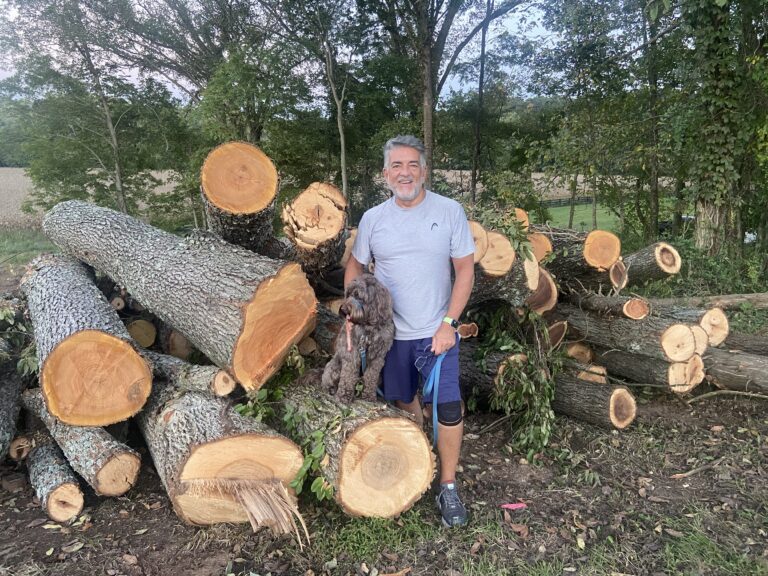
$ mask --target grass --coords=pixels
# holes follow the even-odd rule
[[[587,231],[592,230],[592,205],[577,205],[574,213],[573,228],[583,231]],[[598,205],[597,216],[597,228],[605,230],[614,230],[618,224],[618,219],[614,213]],[[550,222],[553,226],[560,227],[567,227],[569,218],[570,206],[557,207],[549,208],[550,218]]]
[[[40,230],[32,229],[16,229],[14,230],[0,230],[0,265],[6,267],[14,265],[23,265],[42,252],[53,252],[58,250]]]

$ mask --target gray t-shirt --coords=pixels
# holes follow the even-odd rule
[[[452,199],[427,191],[424,201],[411,208],[404,208],[397,205],[393,197],[365,212],[359,224],[352,254],[364,266],[375,259],[375,277],[388,288],[392,296],[396,340],[412,340],[434,336],[448,308],[452,289],[451,270],[451,258],[460,258],[474,253],[474,241],[462,206]]]

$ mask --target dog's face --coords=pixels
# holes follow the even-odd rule
[[[340,315],[357,324],[376,323],[381,315],[382,306],[391,310],[391,299],[387,290],[372,275],[363,274],[349,284],[345,292],[345,299],[339,310]]]

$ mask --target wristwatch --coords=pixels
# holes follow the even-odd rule
[[[453,328],[458,330],[459,324],[458,320],[456,320],[448,316],[445,316],[442,321],[443,322],[448,324]]]

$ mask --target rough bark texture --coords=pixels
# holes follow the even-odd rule
[[[752,334],[748,334],[736,332],[730,332],[724,343],[722,344],[722,348],[729,350],[737,350],[751,354],[764,355],[768,355],[768,337]]]
[[[625,288],[628,282],[628,273],[625,265],[622,260],[617,260],[606,270],[600,270],[594,269],[575,275],[561,275],[561,283],[569,287],[571,290],[582,291],[586,290],[601,293],[617,292]]]
[[[271,504],[288,507],[277,510],[269,506],[268,516],[257,519],[259,524],[273,522],[282,525],[282,512],[296,510],[286,488],[300,468],[303,458],[298,446],[262,423],[236,413],[226,400],[198,392],[179,393],[177,389],[161,381],[156,381],[150,400],[137,419],[152,456],[156,469],[177,513],[185,522],[201,525],[222,522],[254,522],[244,504],[249,493],[259,493]]]
[[[703,358],[708,380],[720,388],[740,391],[768,393],[768,357],[754,354],[750,354],[738,351],[730,351],[709,347]]]
[[[672,305],[690,308],[707,308],[716,307],[725,310],[738,309],[743,305],[751,306],[757,309],[768,309],[768,292],[761,293],[741,294],[714,295],[710,296],[655,299],[650,300],[653,306],[667,306]]]
[[[695,338],[689,327],[670,320],[649,317],[642,320],[631,320],[623,318],[606,318],[593,313],[588,313],[570,305],[560,305],[557,310],[567,319],[569,326],[580,333],[586,341],[611,349],[616,349],[670,361],[687,361],[695,352]]]
[[[460,382],[464,398],[476,397],[482,399],[490,399],[494,388],[494,382],[504,362],[510,359],[510,353],[501,351],[487,354],[484,361],[484,366],[479,365],[477,360],[479,344],[474,341],[461,341],[459,350]]]
[[[553,255],[546,268],[555,275],[558,279],[575,278],[588,273],[594,268],[606,270],[619,259],[621,251],[621,244],[618,238],[611,233],[599,230],[595,230],[589,233],[583,233],[568,229],[555,228],[543,225],[531,226],[531,231],[541,233],[548,237],[552,245]]]
[[[173,356],[157,353],[146,349],[142,354],[152,367],[154,376],[168,381],[173,387],[186,391],[195,391],[213,394],[217,396],[225,396],[232,392],[236,385],[234,380],[227,374],[219,368],[215,366],[193,365]]]
[[[666,278],[679,272],[682,261],[676,249],[665,242],[658,242],[626,256],[623,259],[628,269],[631,284],[641,284],[646,281]]]
[[[636,414],[636,405],[634,397],[628,389],[622,386],[613,386],[581,380],[571,375],[563,373],[555,377],[556,386],[552,407],[556,412],[606,428],[624,429],[633,422]]]
[[[316,431],[323,431],[325,451],[321,472],[323,478],[333,488],[336,501],[347,514],[354,516],[377,517],[394,517],[409,509],[429,487],[434,475],[434,459],[428,439],[421,429],[407,414],[384,403],[371,403],[357,400],[348,405],[340,404],[337,399],[319,390],[322,371],[314,370],[304,375],[296,384],[285,390],[283,406],[287,413],[289,433],[299,442],[304,442]]]
[[[654,306],[652,311],[653,315],[691,324],[698,324],[708,333],[710,345],[717,346],[727,339],[730,330],[727,317],[721,309],[715,307],[707,309],[692,308],[688,308],[676,306]]]
[[[343,328],[344,324],[344,320],[340,315],[324,305],[318,305],[317,312],[317,324],[313,336],[320,349],[332,356],[335,352],[335,344],[338,334]]]
[[[254,146],[243,142],[230,142],[216,148],[210,152],[201,170],[201,190],[210,230],[229,242],[257,252],[273,238],[272,220],[274,213],[274,202],[278,188],[278,178],[276,170],[270,159]]]
[[[36,445],[28,454],[27,462],[30,484],[34,490],[42,508],[51,519],[58,522],[67,522],[75,518],[82,510],[84,501],[77,477],[70,467],[61,450],[48,435],[38,435],[36,439]]]
[[[536,260],[526,260],[522,258],[516,257],[508,273],[501,276],[487,274],[481,263],[475,265],[475,280],[468,306],[475,306],[482,302],[490,300],[504,300],[514,307],[522,306],[539,285],[539,268]]]
[[[78,201],[68,201],[58,205],[45,216],[43,225],[47,235],[63,249],[103,271],[122,285],[151,312],[185,336],[217,365],[228,370],[247,389],[258,388],[279,368],[291,345],[301,340],[314,326],[316,300],[309,284],[297,264],[272,260],[227,243],[209,234],[199,233],[183,239],[154,228],[126,215]]]
[[[103,428],[71,426],[62,423],[48,413],[39,389],[25,391],[22,397],[23,407],[42,420],[72,467],[99,495],[116,496],[124,494],[135,484],[140,466],[140,457],[138,453],[115,440]]]
[[[46,255],[33,260],[22,280],[21,287],[27,297],[28,307],[33,326],[40,372],[40,383],[47,407],[54,416],[69,424],[102,426],[126,419],[140,410],[151,390],[151,372],[136,351],[134,342],[116,312],[93,282],[92,274],[79,262],[64,255]]]
[[[17,374],[13,362],[4,362],[0,358],[0,463],[8,453],[10,445],[16,434],[16,426],[20,408],[20,397],[23,390],[23,383],[21,377]]]
[[[672,363],[662,360],[618,350],[612,350],[597,348],[595,352],[595,362],[606,367],[609,374],[629,379],[639,383],[646,383],[661,386],[676,394],[683,394],[689,392],[701,383],[704,378],[703,362],[697,353],[686,362]]]
[[[591,292],[575,291],[571,291],[564,294],[565,299],[581,309],[591,311],[610,316],[619,316],[635,320],[640,320],[648,316],[650,311],[650,307],[647,301],[641,298],[635,297],[613,296],[602,296]]]
[[[332,185],[318,182],[312,184],[289,204],[284,205],[282,216],[286,236],[294,245],[295,258],[310,277],[336,265],[341,259],[345,251],[347,203],[341,192]]]

